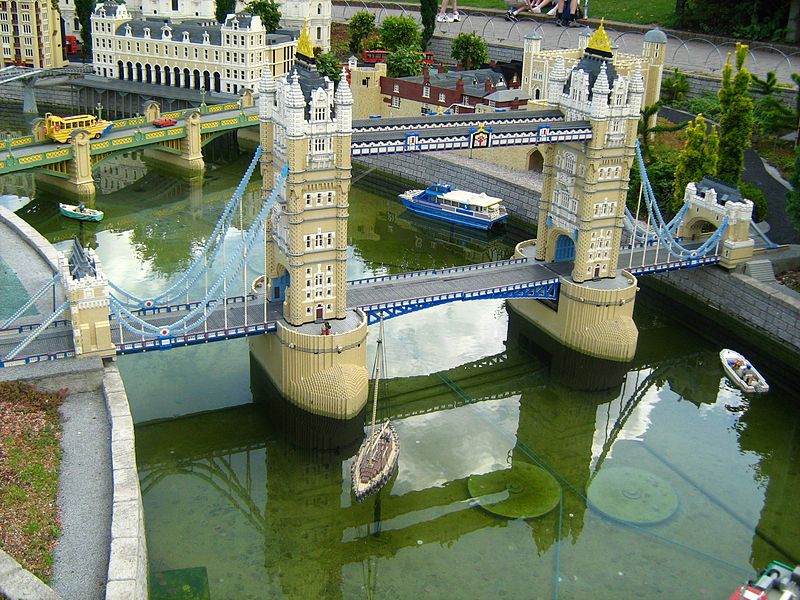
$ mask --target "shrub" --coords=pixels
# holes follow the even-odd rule
[[[765,220],[768,215],[768,204],[765,195],[761,189],[750,183],[742,181],[739,185],[740,192],[744,198],[752,200],[754,204],[753,217],[753,222],[760,222]]]

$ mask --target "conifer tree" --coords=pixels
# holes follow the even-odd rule
[[[787,213],[796,228],[800,230],[800,144],[795,149],[795,166],[794,173],[791,179],[793,189],[788,192],[785,207]]]
[[[744,65],[747,56],[748,46],[737,43],[736,54],[736,73],[734,77],[729,55],[723,74],[722,86],[718,95],[722,109],[722,114],[720,119],[719,154],[717,169],[718,178],[724,182],[734,186],[738,185],[744,166],[744,152],[750,146],[754,122],[754,105],[749,93],[751,75]]]
[[[674,176],[674,195],[672,205],[673,212],[677,212],[683,204],[686,186],[691,182],[698,182],[704,177],[714,177],[717,173],[718,152],[720,143],[716,127],[712,126],[709,132],[706,121],[700,113],[686,130],[686,142],[679,156]]]
[[[438,11],[438,0],[420,0],[420,12],[423,29],[421,40],[423,48],[426,48],[434,32],[436,23],[436,15]]]

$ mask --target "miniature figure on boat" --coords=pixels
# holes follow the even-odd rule
[[[417,214],[456,224],[488,231],[494,226],[507,220],[508,215],[501,199],[489,196],[484,193],[476,193],[460,190],[453,190],[450,185],[440,184],[434,184],[423,190],[409,190],[399,195],[399,198],[408,209]]]
[[[104,216],[103,212],[95,209],[87,208],[81,201],[78,205],[71,205],[59,203],[59,210],[62,215],[79,220],[86,221],[101,221]]]
[[[720,353],[720,358],[724,369],[726,373],[733,382],[744,391],[750,393],[764,393],[769,391],[769,385],[759,371],[741,354],[733,350],[727,349],[723,349]]]

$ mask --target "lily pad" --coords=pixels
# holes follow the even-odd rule
[[[468,481],[468,489],[476,504],[490,513],[509,518],[533,518],[541,516],[551,511],[558,505],[560,498],[560,487],[554,477],[543,469],[527,463],[517,462],[509,469],[471,476]]]
[[[679,502],[677,495],[671,485],[659,476],[644,470],[632,467],[613,467],[602,469],[593,479],[586,490],[589,506],[608,517],[619,521],[642,525],[656,524],[668,519],[677,510]]]

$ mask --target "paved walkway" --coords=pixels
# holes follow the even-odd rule
[[[475,32],[490,43],[500,43],[522,48],[524,38],[532,29],[536,29],[542,37],[542,49],[574,48],[578,46],[578,37],[585,28],[579,25],[567,28],[559,27],[551,16],[524,16],[516,23],[505,21],[502,10],[461,8],[461,22],[451,23],[438,23],[434,35],[454,37],[461,33]],[[707,37],[679,32],[683,39],[675,32],[665,31],[668,38],[666,61],[667,67],[677,67],[685,71],[720,76],[729,52],[735,49],[735,40],[720,39],[715,43]],[[800,48],[783,46],[779,48],[760,42],[752,42],[747,66],[752,72],[763,78],[768,71],[775,71],[778,80],[792,85],[791,74],[800,71]],[[333,8],[333,19],[344,23],[352,14],[366,8],[376,14],[376,21],[381,22],[385,17],[406,14],[420,21],[418,6],[388,2],[358,2],[338,1]],[[641,54],[644,34],[652,27],[625,24],[607,23],[605,28],[614,44],[624,53]],[[586,23],[594,29],[599,21],[593,19]],[[599,19],[603,15],[591,15]]]

